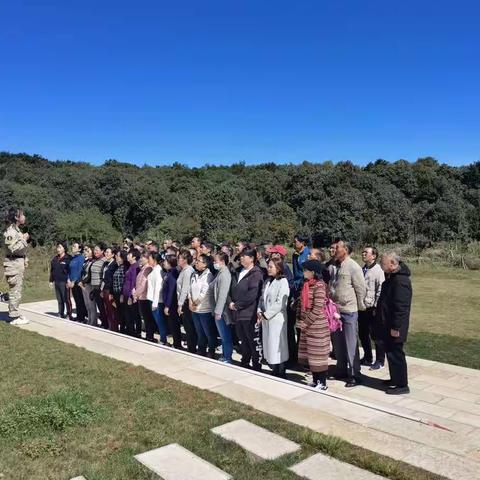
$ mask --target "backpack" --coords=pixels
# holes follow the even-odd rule
[[[342,331],[342,323],[340,318],[340,314],[337,306],[331,299],[327,297],[325,303],[324,312],[328,322],[330,332],[335,332],[338,330]]]

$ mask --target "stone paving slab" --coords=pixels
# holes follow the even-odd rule
[[[385,478],[352,465],[343,462],[323,454],[318,453],[291,467],[289,469],[302,478],[310,480],[345,480],[349,478],[353,480],[380,480]]]
[[[266,460],[274,460],[284,455],[298,451],[301,447],[297,444],[281,436],[267,430],[243,419],[239,419],[212,429],[212,432],[226,440],[232,441],[257,457]]]
[[[134,456],[138,461],[165,480],[231,480],[231,476],[210,463],[202,459],[186,449],[177,444],[171,444]]]

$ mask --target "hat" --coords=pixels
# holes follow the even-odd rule
[[[276,245],[267,249],[267,253],[273,254],[271,253],[277,253],[285,257],[287,256],[287,252],[286,248],[281,245]]]
[[[318,275],[322,275],[324,268],[323,264],[317,260],[308,260],[302,264],[302,267],[304,271],[306,270],[314,272],[318,274]]]

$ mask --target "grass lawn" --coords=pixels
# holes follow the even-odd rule
[[[480,299],[480,271],[470,271],[433,263],[411,264],[414,294],[410,333],[407,345],[407,353],[412,356],[480,369],[480,315],[479,311]],[[48,288],[48,278],[50,253],[44,249],[38,248],[30,252],[30,267],[27,271],[23,302],[29,302],[54,298],[54,293]],[[3,279],[3,273],[0,269],[0,291],[5,291],[7,287]]]
[[[265,414],[216,394],[185,385],[139,367],[135,367],[34,333],[20,330],[0,322],[0,358],[4,359],[0,381],[0,477],[5,479],[26,480],[66,479],[82,474],[89,480],[137,480],[158,478],[135,460],[132,455],[175,442],[230,473],[236,480],[299,478],[285,468],[316,452],[323,452],[393,479],[412,480],[441,479],[434,475],[351,445],[339,439],[317,433]],[[239,418],[243,418],[302,444],[301,452],[283,457],[277,461],[255,461],[242,449],[213,435],[209,429]]]
[[[429,265],[412,265],[412,277],[414,293],[411,327],[407,345],[407,354],[414,356],[473,368],[480,369],[480,271],[470,271],[457,268]]]

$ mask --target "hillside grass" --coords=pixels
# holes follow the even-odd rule
[[[133,455],[176,442],[229,473],[237,480],[266,479],[277,480],[298,478],[286,468],[316,452],[322,452],[394,480],[441,480],[438,476],[352,445],[336,437],[321,434],[260,412],[211,392],[192,387],[139,367],[122,362],[34,333],[12,327],[0,321],[0,358],[9,359],[3,363],[0,379],[0,478],[7,480],[63,480],[81,475],[90,480],[142,480],[159,478],[134,459]],[[273,461],[258,461],[241,448],[212,434],[209,429],[240,418],[245,419],[301,444],[301,451]]]
[[[408,263],[412,271],[412,278],[414,293],[410,333],[407,345],[407,353],[412,356],[480,369],[480,271],[468,270],[447,266],[440,262],[429,261],[421,263]],[[51,253],[45,249],[38,248],[30,252],[30,267],[27,271],[23,303],[55,298],[48,285],[49,260]],[[7,287],[3,278],[3,272],[1,272],[0,291],[5,291]]]

